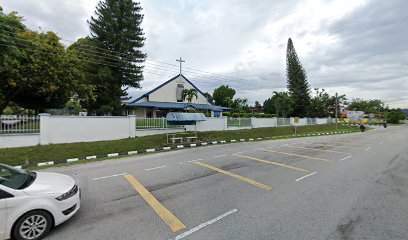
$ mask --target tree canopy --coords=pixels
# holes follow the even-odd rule
[[[64,47],[59,41],[58,37],[54,32],[40,33],[26,29],[21,20],[15,13],[5,14],[0,11],[0,28],[8,34],[2,33],[2,37],[4,34],[7,45],[0,48],[0,56],[1,60],[0,67],[0,113],[12,102],[22,107],[39,111],[49,108],[63,107],[73,94],[80,78],[80,74],[75,66],[79,63],[75,55],[67,53]]]
[[[286,55],[287,59],[286,61],[287,65],[286,69],[287,75],[287,87],[290,95],[292,99],[293,107],[293,116],[303,117],[307,116],[310,104],[310,88],[309,84],[307,80],[306,72],[301,64],[296,52],[291,38],[289,38],[287,46],[287,53]]]
[[[272,97],[264,101],[264,109],[265,113],[271,114],[275,114],[279,117],[290,117],[292,110],[292,100],[288,93],[286,92],[276,92],[275,90]]]
[[[190,89],[184,89],[182,93],[182,96],[183,100],[187,100],[190,104],[191,103],[193,99],[198,97],[198,93],[196,89],[192,88]]]
[[[101,86],[95,90],[97,95],[96,102],[91,107],[96,109],[95,111],[101,114],[108,112],[111,113],[116,113],[120,112],[121,104],[121,97],[126,96],[126,91],[128,87],[132,87],[139,88],[143,77],[142,71],[143,67],[141,64],[145,61],[146,55],[140,50],[144,45],[145,38],[141,24],[143,20],[140,3],[129,0],[102,0],[97,5],[94,17],[89,21],[92,37],[97,48],[95,48],[100,54],[103,59],[99,59],[99,64],[105,66],[98,71],[97,86]]]
[[[227,107],[231,107],[233,103],[233,98],[235,95],[236,91],[228,86],[229,85],[221,85],[221,86],[215,89],[214,88],[213,96],[214,104],[220,106]]]
[[[375,113],[384,111],[386,108],[384,102],[380,100],[376,99],[370,100],[366,100],[359,98],[353,98],[351,102],[349,104],[347,108],[348,108],[348,110],[358,111],[362,111],[366,113]]]

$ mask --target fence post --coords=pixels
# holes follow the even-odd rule
[[[131,115],[127,116],[129,117],[129,137],[133,138],[136,137],[136,115]]]
[[[40,145],[46,145],[50,144],[49,135],[49,120],[51,115],[47,113],[41,113],[43,114],[39,114],[40,120]],[[61,127],[63,127],[62,125]]]

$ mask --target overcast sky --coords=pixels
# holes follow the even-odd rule
[[[212,92],[214,87],[225,83],[237,89],[237,97],[248,98],[251,104],[256,100],[262,102],[276,91],[286,89],[285,70],[285,55],[287,39],[291,37],[301,61],[305,68],[312,88],[324,88],[332,93],[337,92],[345,94],[350,98],[382,99],[392,107],[408,107],[408,0],[312,0],[308,1],[292,0],[281,1],[259,0],[254,1],[248,0],[141,0],[144,16],[143,27],[147,38],[144,50],[150,59],[161,63],[148,61],[142,90],[132,90],[132,95],[149,90],[178,73],[178,68],[163,63],[177,64],[175,58],[182,57],[186,60],[184,75],[195,83],[201,90]],[[79,38],[89,35],[88,20],[93,13],[99,0],[0,0],[5,12],[16,11],[25,18],[25,24],[31,29],[56,32],[66,44]],[[202,76],[208,73],[193,71],[187,67],[217,74]]]

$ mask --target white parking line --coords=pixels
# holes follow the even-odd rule
[[[158,166],[160,167],[156,167],[145,169],[145,171],[148,171],[158,169],[164,168],[167,166]]]
[[[203,228],[215,223],[216,222],[238,211],[237,209],[233,209],[233,210],[227,212],[211,220],[201,224],[175,237],[174,240],[177,240],[182,239]]]
[[[352,157],[351,154],[350,156],[340,159],[340,161],[343,161]]]
[[[204,159],[198,159],[194,160],[185,161],[190,163],[193,162],[202,161]]]
[[[232,155],[237,155],[245,153],[243,152],[237,152]]]
[[[214,158],[226,157],[228,155],[216,155],[218,156],[214,156]]]
[[[195,162],[204,160],[202,159],[194,159],[196,160],[191,160],[183,162],[178,163],[180,164],[180,165],[188,163],[192,163]]]
[[[311,173],[302,177],[299,178],[294,181],[298,182],[304,179],[305,178],[306,178],[313,175],[317,173],[318,172],[315,172]]]
[[[100,177],[92,179],[93,180],[99,180],[109,178],[120,176],[128,174],[126,173],[122,173],[118,174],[112,175]]]
[[[371,147],[368,147],[364,150],[367,151],[371,149]]]

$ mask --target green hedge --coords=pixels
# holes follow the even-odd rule
[[[268,114],[250,113],[239,113],[235,112],[235,113],[228,112],[224,112],[223,115],[224,116],[228,117],[241,118],[249,118],[253,117],[260,118],[271,118],[276,117],[276,114]]]

